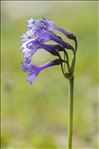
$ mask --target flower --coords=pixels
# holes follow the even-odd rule
[[[52,30],[54,27],[54,22],[45,18],[37,19],[38,20],[31,18],[27,20],[27,26],[30,31],[31,29],[35,32],[42,30]]]
[[[27,25],[28,31],[25,36],[25,34],[23,34],[22,38],[21,36],[21,40],[25,41],[24,40],[24,38],[26,39],[30,38],[29,39],[34,37],[44,43],[45,42],[50,41],[48,40],[53,40],[58,43],[62,45],[67,48],[68,48],[68,43],[64,42],[66,41],[60,40],[59,36],[58,36],[54,33],[51,31],[55,29],[59,31],[60,31],[65,34],[66,33],[68,32],[63,29],[55,25],[53,21],[45,19],[46,18],[36,19],[38,20],[31,18],[27,20],[28,25],[27,23]]]
[[[35,39],[30,39],[24,43],[23,44],[21,47],[22,49],[21,53],[24,55],[25,62],[30,63],[31,61],[32,56],[36,51],[39,47],[39,45],[37,44]]]
[[[32,83],[35,78],[39,73],[40,72],[40,68],[37,66],[32,64],[28,64],[24,62],[22,63],[23,71],[25,72],[29,72],[29,74],[26,79],[31,85]]]
[[[72,73],[70,71],[70,69],[72,66],[69,65],[68,51],[67,53],[66,49],[71,49],[73,52],[74,58],[75,56],[75,52],[77,48],[77,43],[76,36],[73,34],[54,24],[54,22],[45,18],[37,19],[35,19],[31,18],[27,20],[27,32],[21,36],[20,41],[21,39],[21,48],[22,48],[21,52],[24,56],[24,61],[22,64],[23,70],[24,72],[28,72],[29,74],[27,77],[27,81],[31,84],[39,73],[40,71],[51,66],[61,64],[61,68],[64,75],[66,78],[66,74]],[[58,56],[59,59],[44,64],[39,66],[31,64],[30,65],[32,57],[37,50],[39,49],[41,48],[55,56]],[[56,30],[59,31],[65,35],[67,37],[74,40],[75,42],[75,50],[72,45],[65,41],[52,30]],[[60,54],[60,50],[64,52],[64,58],[62,59]],[[46,42],[53,41],[54,41],[55,44],[50,44]],[[65,65],[63,66],[62,62],[65,62],[67,67],[67,69],[65,69]],[[65,71],[68,70],[68,72]],[[74,64],[73,67],[74,69]]]
[[[59,55],[58,51],[63,51],[63,49],[60,45],[56,45],[46,44],[43,43],[38,40],[34,39],[29,39],[28,41],[23,44],[21,48],[22,48],[22,51],[21,52],[24,56],[25,62],[30,63],[31,61],[31,59],[33,55],[38,49],[42,48],[53,55],[59,56],[57,55]]]
[[[54,29],[55,29],[61,32],[67,37],[71,39],[75,40],[76,36],[72,33],[65,30],[59,26],[55,25],[54,24]]]
[[[65,30],[59,26],[56,25],[56,23],[55,25],[53,21],[45,18],[37,19],[38,20],[31,18],[27,20],[28,25],[27,26],[30,31],[31,29],[35,32],[33,33],[40,32],[42,30],[50,31],[55,29],[56,30],[60,31],[61,32],[69,38],[71,39],[75,39],[76,37],[74,34]]]
[[[24,62],[22,63],[23,71],[25,72],[29,72],[29,73],[26,79],[31,85],[35,79],[40,72],[41,71],[44,69],[48,68],[49,67],[61,64],[63,61],[64,60],[57,59],[52,61],[39,66],[33,64],[29,64]]]
[[[33,30],[32,31],[35,36],[43,37],[45,32],[46,35],[47,31],[50,31],[51,34],[51,31],[55,29],[56,30],[60,31],[61,32],[68,37],[68,38],[73,39],[75,40],[76,36],[72,33],[67,31],[60,27],[54,24],[54,22],[45,18],[37,19],[38,20],[31,18],[27,20],[28,24],[27,26],[29,30]],[[42,34],[43,32],[43,36],[39,36]],[[49,39],[50,37],[46,40],[51,40]],[[65,46],[67,49],[68,47],[67,45],[67,48],[65,44]],[[44,35],[47,37],[49,36]],[[55,33],[54,35],[56,35]]]

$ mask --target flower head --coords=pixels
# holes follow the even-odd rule
[[[73,51],[74,57],[73,59],[75,60],[75,52],[77,48],[77,43],[76,36],[73,34],[54,24],[54,22],[45,18],[37,19],[36,19],[31,18],[27,20],[27,32],[21,36],[21,48],[22,48],[21,52],[24,56],[24,62],[22,63],[23,71],[29,73],[27,77],[27,81],[31,84],[39,73],[40,71],[51,66],[61,64],[61,68],[64,75],[66,77],[70,76],[70,73],[74,71],[74,69],[73,60],[71,66],[69,63],[68,52],[65,50],[70,49]],[[41,48],[55,56],[58,56],[59,59],[57,59],[51,62],[49,62],[39,66],[31,64],[31,60],[35,52]],[[53,30],[57,30],[66,35],[66,37],[75,41],[75,48],[74,50],[73,46],[65,41],[55,33],[54,34]],[[60,53],[60,51],[64,52],[64,57],[62,60]],[[63,63],[64,61],[67,66],[67,69],[64,68],[62,63]],[[50,44],[46,42],[53,41],[54,41],[55,44]],[[71,68],[73,68],[73,71],[71,71]],[[65,71],[68,70],[68,72]]]
[[[20,40],[21,40],[22,47],[21,45],[22,50],[21,52],[24,56],[25,62],[30,63],[31,61],[31,59],[34,53],[40,48],[42,48],[40,44],[40,47],[39,44],[36,42],[39,41],[39,43],[44,43],[50,40],[50,36],[47,34],[46,30],[50,30],[54,24],[52,21],[48,20],[47,20],[44,18],[37,20],[30,18],[32,19],[28,19],[27,21],[28,23],[27,28],[28,26],[28,31],[24,34],[22,35]]]
[[[21,36],[21,41],[22,47],[21,45],[22,50],[21,52],[24,56],[25,62],[30,63],[33,55],[39,48],[43,48],[49,52],[54,55],[58,55],[56,51],[55,52],[55,48],[51,48],[51,50],[48,49],[50,49],[49,46],[44,46],[44,43],[45,43],[51,40],[57,43],[63,47],[68,49],[72,49],[72,46],[65,41],[63,40],[53,32],[51,30],[55,29],[56,26],[53,21],[45,19],[45,18],[38,19],[38,20],[30,18],[30,19],[27,20],[28,25],[27,23],[28,31],[26,33]],[[43,46],[41,46],[42,44]]]

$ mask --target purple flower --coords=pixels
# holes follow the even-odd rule
[[[29,39],[29,40],[22,44],[21,49],[22,47],[22,51],[21,52],[24,56],[25,62],[30,63],[31,61],[32,56],[36,51],[39,47],[39,45],[37,44],[35,39]]]
[[[52,30],[54,27],[54,22],[50,20],[44,18],[38,19],[37,20],[32,18],[31,18],[27,20],[28,25],[27,26],[30,31],[31,29],[35,32],[42,30]]]
[[[63,48],[61,46],[57,45],[45,44],[39,41],[40,40],[33,39],[29,39],[28,41],[23,44],[21,48],[22,48],[22,51],[21,52],[24,56],[25,62],[30,63],[33,55],[38,49],[42,48],[53,55],[59,56],[57,55],[59,55],[58,51],[63,51]]]
[[[58,54],[55,50],[55,46],[53,46],[50,50],[50,47],[46,45],[43,44],[47,42],[47,41],[51,41],[51,40],[57,43],[65,48],[70,49],[72,49],[72,46],[68,43],[61,39],[61,38],[51,31],[51,30],[56,29],[62,31],[60,30],[64,31],[62,29],[56,26],[53,22],[54,21],[48,20],[44,18],[37,20],[31,18],[27,20],[28,23],[27,27],[28,25],[28,30],[25,35],[24,33],[21,37],[21,41],[22,47],[21,45],[22,51],[21,53],[24,55],[25,62],[30,63],[33,55],[39,48],[43,48],[47,51],[54,55],[58,55]],[[39,41],[39,45],[38,43]],[[42,47],[41,45],[42,43]]]
[[[40,72],[41,71],[49,67],[61,64],[63,61],[64,60],[57,59],[52,61],[39,66],[31,64],[28,64],[24,62],[22,63],[23,71],[25,72],[29,72],[29,74],[26,79],[30,84],[32,84],[34,80]]]
[[[45,32],[46,35],[47,32],[45,31],[50,31],[55,29],[56,30],[60,31],[61,32],[68,37],[68,38],[73,39],[75,40],[76,36],[72,33],[71,33],[56,25],[55,25],[53,21],[43,18],[39,19],[36,20],[36,19],[31,18],[27,20],[28,24],[27,26],[29,30],[33,30],[31,31],[33,32],[35,36],[39,36],[40,38],[40,36],[43,32],[43,37]],[[46,40],[51,40],[49,39],[50,37]]]
[[[23,44],[29,40],[30,39],[31,39],[29,31],[26,32],[26,33],[22,35],[20,39],[21,43],[22,44]]]
[[[23,45],[22,43],[21,49],[22,47],[22,52],[20,52],[24,55],[25,61],[26,62],[30,63],[31,61],[31,59],[34,53],[40,48],[42,48],[54,55],[58,55],[58,54],[55,50],[55,48],[58,46],[56,45],[51,46],[46,44],[45,46],[44,42],[48,40],[52,40],[61,45],[64,47],[68,48],[66,49],[71,49],[72,47],[72,46],[61,39],[56,35],[55,34],[51,32],[46,32],[45,34],[45,31],[41,33],[39,33],[38,38],[36,38],[28,39],[28,36],[26,39],[26,35],[24,35],[25,37],[25,39],[22,38],[22,39]],[[28,40],[25,42],[23,42],[24,41],[24,40]]]
[[[48,44],[44,44],[41,42],[37,41],[38,45],[39,43],[40,48],[42,48],[53,55],[58,56],[59,56],[59,52],[57,51],[63,51],[63,47],[61,47],[61,46],[57,44],[57,45]]]
[[[39,32],[42,30],[44,31],[44,30],[48,31],[55,30],[53,29],[60,31],[61,32],[69,38],[72,39],[74,39],[76,36],[72,33],[65,30],[59,26],[55,25],[53,21],[51,20],[49,20],[45,18],[37,19],[38,20],[31,18],[27,20],[28,25],[27,26],[30,31],[32,29],[34,33]]]
[[[71,49],[75,56],[75,52],[74,49],[71,44],[70,44],[65,41],[55,33],[52,31],[55,30],[59,31],[62,33],[67,37],[74,40],[75,42],[75,49],[77,49],[77,45],[76,36],[73,34],[54,24],[54,22],[50,20],[43,18],[39,19],[35,19],[31,18],[27,20],[27,32],[21,36],[21,46],[22,50],[21,52],[24,56],[24,62],[22,63],[23,69],[24,72],[28,72],[30,74],[27,76],[27,80],[31,85],[35,78],[39,73],[42,70],[51,66],[52,66],[56,65],[61,64],[61,68],[64,75],[66,74],[64,69],[63,66],[62,62],[65,62],[67,65],[69,71],[70,69],[70,67],[67,61],[69,60],[67,51],[65,50],[67,49]],[[38,66],[31,64],[30,65],[32,57],[37,50],[39,49],[41,48],[55,56],[57,56],[60,58],[58,59],[53,61],[42,65]],[[60,53],[60,51],[63,51],[64,53],[64,60],[62,60]],[[46,42],[53,41],[54,41],[55,44],[50,44]]]
[[[67,37],[71,39],[75,40],[76,36],[72,33],[67,31],[60,27],[56,25],[55,24],[54,29],[55,29],[61,32]]]
[[[34,37],[35,38],[44,43],[48,41],[52,40],[63,46],[67,48],[71,48],[71,46],[67,43],[59,38],[56,34],[51,31],[51,30],[55,29],[64,33],[65,34],[64,32],[68,33],[66,31],[59,27],[55,25],[53,21],[45,19],[46,18],[38,19],[39,20],[33,19],[32,18],[27,20],[28,24],[27,26],[28,28],[28,32],[25,34],[27,35],[23,34],[22,38],[21,36],[21,41],[25,41],[26,39],[30,39]],[[25,37],[25,40],[24,38]]]

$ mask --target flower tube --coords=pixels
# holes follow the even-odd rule
[[[61,63],[65,61],[63,60],[57,59],[55,60],[54,60],[50,62],[43,64],[39,66],[31,64],[28,64],[24,62],[22,64],[23,70],[24,72],[28,72],[29,74],[26,79],[31,85],[40,72],[41,71],[47,68],[57,65],[61,64]]]

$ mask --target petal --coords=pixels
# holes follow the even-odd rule
[[[51,20],[47,20],[48,24],[49,24],[48,29],[49,30],[53,30],[55,25],[53,21]]]
[[[21,61],[23,71],[25,72],[29,71],[30,66],[31,65],[23,62],[22,63]]]
[[[30,73],[34,70],[36,70],[37,66],[32,64],[29,64],[25,62],[20,63],[22,64],[23,71],[25,72],[29,72]]]
[[[21,48],[22,48],[22,51],[21,52],[24,56],[26,62],[30,63],[33,55],[37,50],[39,47],[39,45],[37,44],[35,39],[29,39],[28,41],[23,44]]]
[[[26,78],[27,82],[28,81],[31,85],[36,77],[35,74],[31,74],[33,75],[28,75]]]
[[[37,21],[36,19],[31,18],[27,20],[28,26],[27,24],[28,29],[32,29],[33,27],[33,25],[34,27]]]

